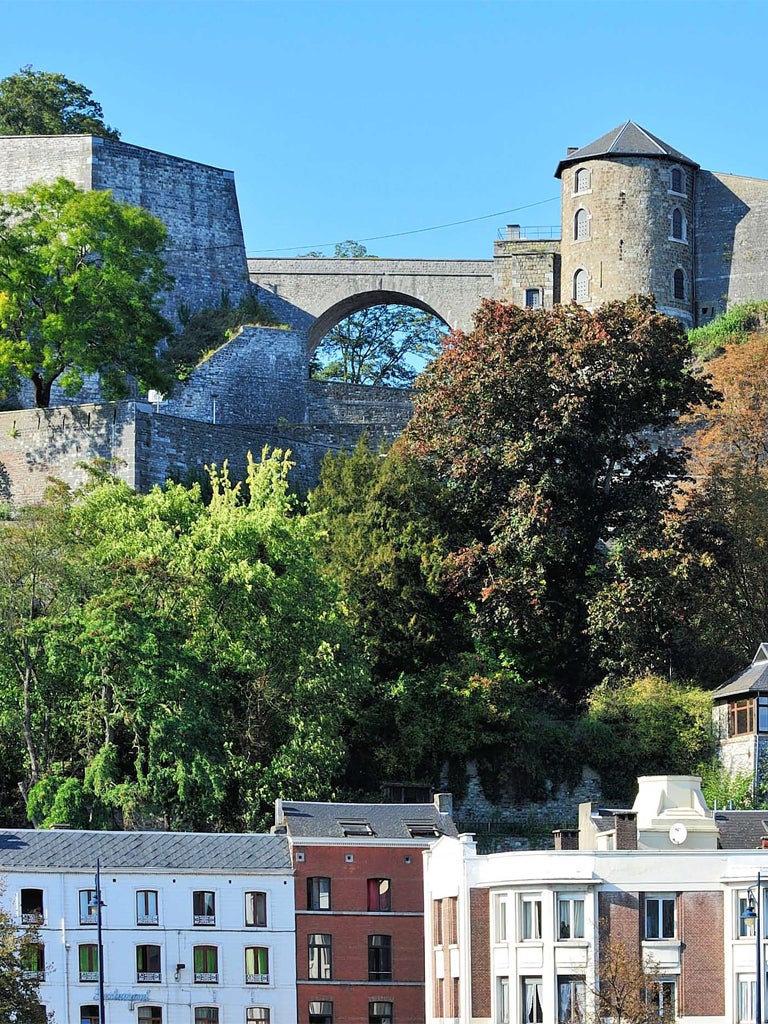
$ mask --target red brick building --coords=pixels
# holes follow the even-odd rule
[[[451,796],[440,794],[430,804],[346,804],[276,801],[276,830],[288,833],[295,871],[298,1024],[421,1024],[425,1021],[424,976],[423,849],[442,836],[458,835],[451,818]]]

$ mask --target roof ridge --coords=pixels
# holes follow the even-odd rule
[[[653,136],[641,126],[635,122],[629,122],[649,140],[658,150],[663,155],[669,155],[657,138]]]

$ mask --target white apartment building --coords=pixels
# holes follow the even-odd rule
[[[40,954],[30,966],[40,977],[40,998],[59,1024],[99,1024],[98,906],[95,877],[97,858],[100,864],[105,1024],[293,1024],[296,1020],[295,910],[292,861],[286,836],[253,834],[203,834],[53,830],[0,830],[0,881],[4,886],[3,902],[19,922],[40,921]]]
[[[741,916],[757,895],[758,871],[768,883],[767,812],[711,813],[703,802],[697,777],[644,777],[632,810],[604,810],[583,804],[578,841],[575,830],[557,837],[560,849],[478,855],[473,836],[443,837],[425,852],[426,1019],[429,1024],[571,1024],[590,1019],[602,948],[620,941],[630,952],[654,959],[660,984],[649,997],[687,1024],[754,1024],[758,945],[760,950],[763,1004],[765,1008],[768,903],[765,883],[761,888],[762,928],[758,944],[753,923]]]

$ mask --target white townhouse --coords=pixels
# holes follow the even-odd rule
[[[205,834],[154,832],[102,832],[55,829],[51,830],[0,830],[0,881],[4,886],[3,902],[19,923],[39,922],[40,943],[37,957],[28,965],[39,977],[41,999],[58,1024],[293,1024],[296,1018],[295,908],[292,861],[286,836],[255,834]],[[98,907],[95,876],[98,859],[100,871],[105,1022],[99,1022],[99,982]]]
[[[425,852],[426,1019],[429,1024],[572,1024],[590,1019],[601,952],[618,941],[631,952],[656,962],[660,984],[647,996],[659,1012],[671,1007],[676,1018],[689,1024],[755,1024],[756,978],[760,979],[764,1021],[767,1004],[766,961],[768,945],[768,812],[711,812],[703,802],[699,778],[686,776],[641,777],[634,807],[616,810],[582,804],[579,829],[556,833],[556,850],[478,854],[473,836],[442,837]],[[741,916],[751,907],[761,912],[762,926],[756,936],[754,920]]]

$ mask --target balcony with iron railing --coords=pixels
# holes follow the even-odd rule
[[[148,971],[137,971],[137,982],[141,983],[154,982],[161,982],[161,972],[157,971],[156,972]]]
[[[214,926],[216,922],[215,914],[194,914],[194,926]]]
[[[246,974],[246,984],[269,984],[269,973],[265,974]]]
[[[205,983],[218,984],[219,978],[218,972],[194,972],[194,983]]]

